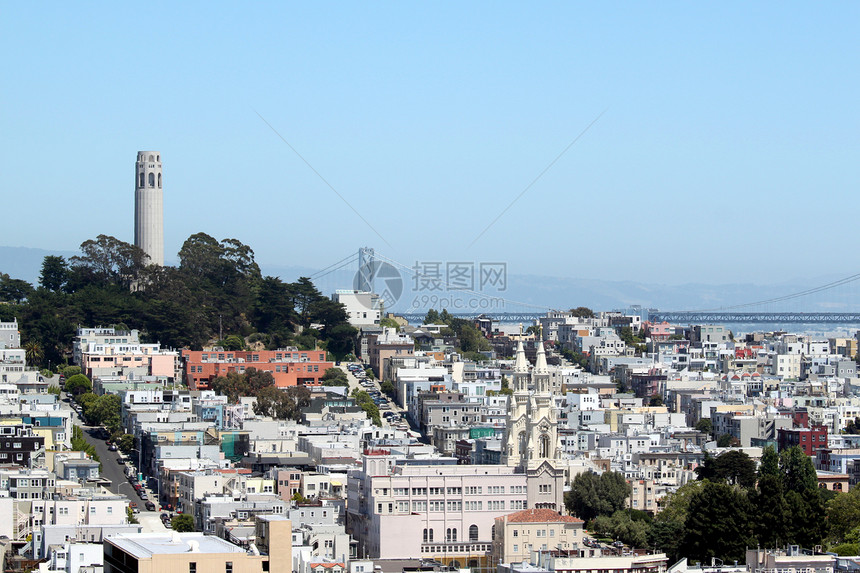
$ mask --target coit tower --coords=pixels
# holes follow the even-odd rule
[[[149,256],[148,264],[164,265],[163,214],[162,167],[159,151],[138,151],[135,172],[135,211],[134,244],[145,252]]]

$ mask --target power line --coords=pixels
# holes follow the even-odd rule
[[[536,305],[507,299],[487,293],[470,289],[461,288],[457,285],[453,285],[446,280],[441,282],[447,287],[454,286],[456,291],[470,294],[479,298],[496,299],[500,300],[507,304],[536,309],[543,311],[547,311],[551,309],[546,306]],[[376,253],[375,257],[385,261],[417,277],[423,277],[430,278],[434,280],[442,280],[435,276],[429,277],[413,268],[378,253]]]
[[[355,253],[351,253],[351,254],[337,262],[322,269],[311,275],[310,279],[313,279],[318,276],[322,274],[329,269],[344,262],[345,261],[357,258],[358,255]]]
[[[836,281],[808,289],[804,291],[760,301],[720,308],[702,310],[696,312],[710,312],[734,310],[786,301],[831,289],[836,287],[854,282],[860,279],[860,274],[856,274]]]

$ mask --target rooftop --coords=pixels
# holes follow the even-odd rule
[[[548,509],[527,509],[508,515],[506,520],[510,523],[536,523],[559,522],[583,523],[583,520],[570,516],[563,516],[554,510]]]
[[[214,536],[208,536],[198,532],[181,533],[170,532],[168,533],[154,533],[120,534],[109,538],[109,542],[129,554],[141,559],[150,558],[154,555],[194,553],[218,554],[231,553],[245,553],[245,550],[222,539]]]

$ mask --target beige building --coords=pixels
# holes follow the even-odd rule
[[[159,533],[122,534],[104,539],[104,573],[204,573],[213,572],[236,573],[292,573],[292,545],[282,541],[291,539],[291,521],[279,516],[265,516],[258,519],[256,526],[256,545],[246,550],[220,538],[196,532],[188,533],[167,532]]]
[[[494,527],[493,552],[494,561],[498,563],[521,562],[530,558],[532,551],[551,549],[577,550],[582,542],[584,530],[584,522],[580,519],[570,516],[563,516],[557,512],[549,509],[528,509],[496,518]]]
[[[382,380],[387,371],[386,364],[393,358],[402,358],[414,356],[414,340],[409,336],[404,334],[400,334],[393,328],[384,328],[381,334],[369,337],[368,345],[369,363],[376,377]]]

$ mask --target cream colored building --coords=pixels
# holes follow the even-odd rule
[[[267,516],[258,520],[256,526],[256,544],[246,550],[220,538],[196,532],[188,533],[167,532],[159,533],[122,534],[104,539],[104,573],[207,573],[211,572],[236,573],[292,573],[292,544],[284,541],[291,539],[291,521]]]
[[[501,563],[521,562],[530,558],[533,550],[560,549],[565,550],[578,549],[583,540],[584,530],[584,522],[580,519],[570,516],[562,516],[558,512],[548,509],[528,509],[496,518],[494,527],[493,552],[494,562]]]

